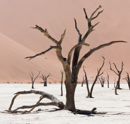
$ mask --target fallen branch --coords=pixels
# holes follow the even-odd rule
[[[30,113],[35,107],[42,106],[49,106],[50,105],[59,107],[60,109],[64,109],[64,103],[60,101],[54,96],[50,94],[46,93],[42,91],[30,90],[32,91],[20,91],[16,93],[15,94],[15,95],[12,100],[9,108],[7,111],[11,113],[15,113],[19,112],[26,113]],[[17,96],[21,94],[32,94],[32,93],[41,95],[39,100],[36,104],[32,105],[24,106],[19,107],[13,110],[11,110],[14,102]],[[44,98],[46,98],[51,100],[53,102],[44,103],[40,103],[40,101]],[[32,108],[28,111],[17,111],[20,109],[27,109],[28,108]]]
[[[42,91],[30,90],[32,91],[20,91],[14,94],[16,95],[12,98],[11,103],[8,110],[7,111],[7,112],[12,113],[19,113],[17,112],[24,114],[29,113],[35,108],[39,106],[51,106],[49,105],[54,106],[56,106],[60,108],[61,109],[59,110],[64,109],[64,103],[60,101],[54,96],[50,94],[46,93]],[[27,105],[27,106],[25,105],[17,108],[13,110],[12,111],[12,107],[14,103],[14,102],[18,95],[19,97],[20,93],[21,95],[24,94],[32,94],[32,93],[41,95],[38,102],[36,104],[32,105]],[[93,109],[89,111],[90,110],[81,110],[77,109],[73,111],[70,111],[74,114],[81,114],[85,115],[96,114],[106,114],[106,112],[98,112],[94,111],[97,109],[95,108],[93,108]],[[44,98],[46,98],[51,100],[53,102],[41,103],[41,100]],[[19,109],[29,109],[30,107],[30,110],[26,111],[28,110],[23,111],[19,111]]]

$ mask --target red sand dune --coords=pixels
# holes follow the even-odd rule
[[[102,5],[102,9],[105,11],[92,23],[100,22],[100,24],[95,27],[95,31],[91,33],[86,42],[90,44],[90,47],[84,47],[82,51],[81,56],[90,49],[103,43],[109,42],[115,40],[124,40],[128,42],[127,44],[120,43],[106,48],[98,51],[88,58],[84,64],[89,77],[94,77],[98,68],[102,65],[102,56],[106,57],[106,61],[104,69],[104,75],[107,72],[114,77],[117,77],[114,73],[109,70],[109,61],[113,62],[117,64],[118,68],[121,68],[121,62],[124,61],[124,69],[123,76],[125,76],[125,71],[130,72],[130,56],[130,48],[129,50],[130,45],[129,41],[130,37],[129,33],[130,31],[130,12],[129,14],[130,6],[130,0],[113,0],[106,1],[102,0],[77,0],[73,1],[57,0],[48,0],[50,1],[40,0],[37,1],[33,0],[13,0],[9,1],[1,0],[0,3],[0,13],[1,17],[0,22],[0,56],[1,60],[0,63],[1,67],[0,72],[0,82],[29,82],[30,78],[28,73],[32,71],[37,74],[40,70],[42,74],[46,75],[49,73],[51,73],[50,81],[60,81],[60,71],[62,67],[55,54],[55,51],[53,50],[42,56],[37,58],[30,61],[23,59],[27,56],[33,55],[42,51],[46,50],[50,45],[54,44],[48,39],[40,32],[31,28],[36,24],[44,28],[47,28],[50,35],[56,39],[60,39],[60,35],[63,33],[64,29],[67,29],[66,35],[63,42],[63,55],[66,56],[71,47],[76,44],[78,39],[78,35],[75,29],[74,24],[74,18],[76,18],[79,30],[83,35],[87,29],[87,23],[84,15],[83,8],[85,8],[89,16],[99,5]],[[83,73],[82,68],[78,80],[82,80]],[[38,81],[42,81],[40,78]]]

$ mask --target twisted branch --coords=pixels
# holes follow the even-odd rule
[[[49,46],[51,47],[46,50],[33,56],[24,57],[26,58],[24,59],[29,59],[30,60],[36,57],[44,54],[52,49],[57,49],[59,47],[55,46]]]

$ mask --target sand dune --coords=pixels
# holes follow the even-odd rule
[[[0,82],[14,81],[18,82],[23,81],[29,82],[29,78],[28,74],[31,70],[37,74],[40,69],[45,74],[51,73],[52,75],[49,80],[55,81],[60,80],[60,71],[62,68],[62,66],[55,55],[55,51],[52,51],[43,56],[28,62],[24,57],[35,54],[42,51],[46,50],[50,45],[54,44],[48,39],[40,32],[31,28],[37,24],[43,28],[47,28],[49,32],[54,38],[59,39],[64,30],[64,29],[68,29],[63,43],[63,55],[66,56],[68,52],[73,45],[77,43],[78,35],[75,29],[74,24],[73,18],[77,18],[78,27],[83,35],[87,29],[87,23],[84,17],[83,8],[85,8],[89,16],[99,5],[102,5],[104,11],[93,23],[100,21],[100,24],[94,29],[96,29],[89,37],[86,42],[90,44],[89,48],[84,47],[82,51],[81,57],[85,52],[94,47],[103,43],[109,42],[115,40],[124,40],[129,42],[126,44],[120,44],[111,46],[105,49],[103,49],[92,55],[83,65],[87,67],[86,70],[91,77],[96,74],[97,67],[98,69],[102,63],[102,56],[106,57],[106,64],[104,68],[104,72],[107,72],[114,76],[116,75],[109,71],[109,61],[116,63],[120,69],[121,62],[124,61],[124,70],[130,72],[129,68],[130,56],[129,58],[130,51],[129,49],[130,45],[129,41],[130,37],[129,33],[130,31],[129,24],[130,26],[130,13],[129,15],[130,1],[128,0],[116,0],[112,1],[96,0],[88,1],[90,0],[79,0],[71,1],[57,0],[53,1],[53,0],[48,1],[42,0],[37,1],[33,0],[21,0],[13,0],[9,1],[1,0],[0,3],[0,13],[1,17],[0,24],[0,38],[1,50],[0,54],[1,58],[0,65],[1,65],[0,74]],[[83,73],[81,70],[79,77],[80,81],[82,79]],[[122,74],[125,75],[125,72]]]
[[[19,82],[26,83],[30,81],[29,73],[32,72],[35,74],[33,75],[37,75],[40,70],[41,72],[41,74],[47,75],[53,71],[54,75],[51,79],[57,81],[58,77],[56,73],[59,73],[60,75],[60,72],[58,72],[58,69],[60,69],[60,65],[57,69],[56,66],[57,67],[55,63],[51,63],[50,61],[46,59],[41,57],[37,58],[36,59],[31,61],[26,61],[28,60],[24,59],[27,55],[26,56],[27,52],[29,55],[35,54],[34,52],[30,50],[18,43],[2,34],[0,34],[0,41],[1,57],[1,81],[5,82]],[[42,80],[38,79],[38,83],[40,80],[42,83]],[[49,63],[49,67],[48,65]],[[55,67],[56,69],[54,69]]]

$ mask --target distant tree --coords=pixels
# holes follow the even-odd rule
[[[109,75],[107,73],[107,78],[106,78],[108,89],[109,87]]]
[[[83,75],[83,80],[81,84],[81,87],[83,87],[84,81],[85,83],[84,77]],[[83,68],[84,68],[84,67],[83,66]]]
[[[126,71],[127,75],[124,79],[127,81],[129,90],[130,90],[130,77],[128,71],[127,73]]]
[[[65,73],[65,78],[66,96],[66,100],[65,109],[69,110],[74,111],[76,110],[75,103],[75,92],[78,80],[78,78],[79,70],[81,69],[83,62],[95,52],[104,47],[109,46],[116,43],[126,43],[126,41],[112,41],[108,43],[102,44],[94,48],[92,48],[79,59],[80,52],[82,48],[83,45],[88,47],[89,45],[90,44],[86,43],[85,42],[89,35],[93,32],[95,27],[99,24],[99,22],[93,25],[92,22],[95,19],[104,11],[102,10],[97,13],[97,12],[101,7],[101,5],[99,5],[99,7],[91,14],[90,19],[88,16],[84,7],[83,11],[84,10],[85,17],[87,21],[88,25],[88,29],[85,33],[83,37],[78,28],[76,19],[74,19],[75,27],[76,30],[79,36],[78,41],[78,43],[70,49],[70,50],[67,57],[64,57],[62,54],[62,43],[66,33],[66,30],[64,30],[64,32],[61,36],[60,40],[57,40],[55,39],[49,34],[47,29],[43,29],[43,28],[37,25],[34,27],[32,28],[38,30],[41,32],[55,44],[56,45],[52,46],[46,50],[33,56],[29,56],[25,58],[30,59],[32,59],[36,57],[44,54],[53,49],[57,50],[56,51],[56,54],[58,58],[58,59],[61,63],[63,65],[63,69]]]
[[[105,62],[105,58],[103,56],[103,63],[99,70],[97,70],[97,74],[91,88],[91,90],[89,90],[89,86],[87,77],[85,69],[84,70],[86,83],[88,94],[87,98],[93,98],[92,95],[93,90],[95,83],[96,85],[97,80],[99,77],[100,76],[104,73],[102,72],[101,71],[103,67]]]
[[[99,76],[99,81],[101,85],[101,87],[104,87],[104,84],[106,80],[105,77],[101,76],[100,78]]]
[[[47,86],[47,80],[50,75],[51,77],[51,74],[49,74],[46,76],[44,76],[43,74],[39,77],[42,78],[44,86]]]
[[[116,87],[117,89],[121,89],[120,86],[120,82],[121,76],[123,69],[123,65],[124,67],[123,61],[121,65],[121,70],[118,70],[118,69],[115,63],[113,63],[113,64],[115,68],[115,70],[111,67],[111,63],[109,61],[110,66],[110,70],[114,72],[118,77],[117,84],[116,82]]]
[[[32,85],[32,89],[34,89],[34,83],[40,74],[40,70],[36,77],[34,76],[33,72],[29,73],[31,80]]]

